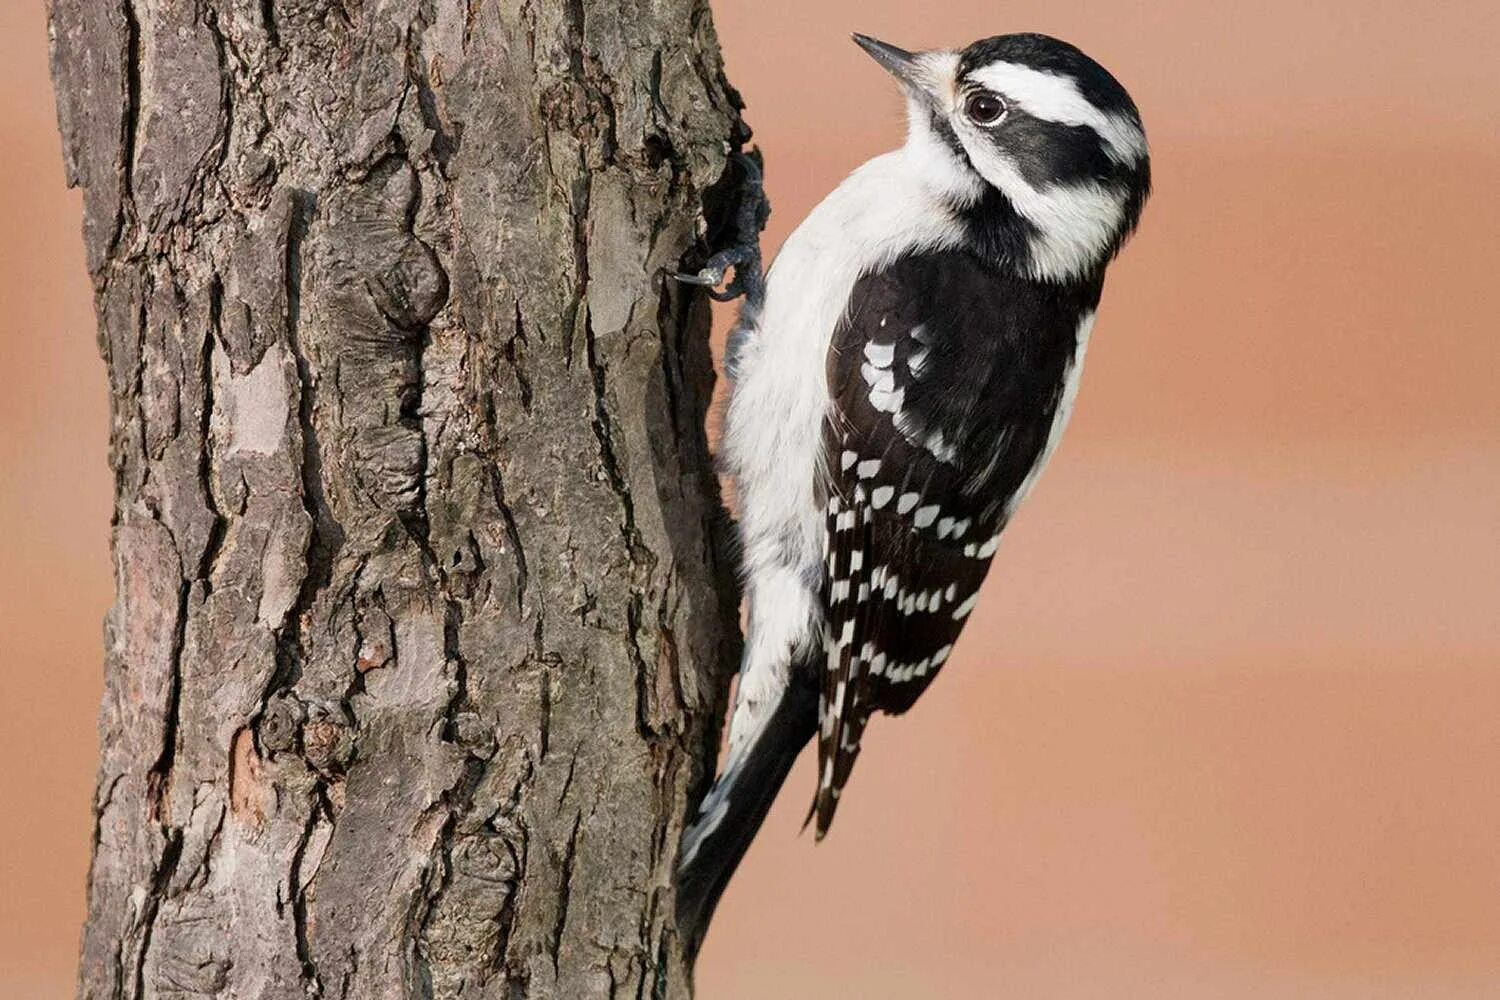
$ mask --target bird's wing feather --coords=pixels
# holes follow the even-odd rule
[[[1048,447],[1074,356],[1079,316],[1097,301],[1097,291],[1075,303],[1038,300],[1034,287],[1007,280],[965,253],[936,253],[905,258],[857,282],[847,316],[834,335],[827,370],[832,409],[825,427],[826,470],[825,663],[820,711],[818,788],[813,808],[819,835],[826,831],[856,757],[863,731],[872,712],[901,713],[911,706],[947,659],[978,594],[1000,533]]]

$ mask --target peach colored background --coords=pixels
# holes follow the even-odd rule
[[[910,46],[959,43],[1000,30],[1041,29],[1072,39],[1107,63],[1137,96],[1153,138],[1158,192],[1139,238],[1113,271],[1072,433],[1006,543],[973,625],[942,680],[906,719],[877,722],[831,838],[821,848],[796,833],[813,779],[804,761],[726,898],[699,968],[702,997],[1309,998],[1500,997],[1500,123],[1499,10],[1493,2],[1097,3],[720,0],[717,15],[732,71],[769,159],[773,245],[851,166],[899,139],[898,103],[883,75],[844,39],[855,28]],[[78,235],[79,196],[62,188],[39,0],[7,0],[0,15],[0,289],[5,315],[0,413],[0,587],[0,993],[25,998],[69,995],[89,838],[101,618],[110,598],[105,392]]]

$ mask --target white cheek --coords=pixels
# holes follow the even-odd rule
[[[955,203],[973,202],[983,194],[983,185],[973,171],[944,140],[934,132],[928,119],[927,106],[914,100],[908,105],[909,127],[907,140],[903,151],[917,178],[939,197]]]

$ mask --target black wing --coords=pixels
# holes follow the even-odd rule
[[[1046,449],[1076,355],[1081,320],[1096,308],[1100,287],[1043,285],[997,273],[968,253],[947,252],[908,257],[856,283],[848,316],[835,333],[828,360],[828,381],[835,407],[825,429],[827,546],[824,596],[827,654],[820,709],[819,784],[814,806],[819,837],[827,830],[870,715],[877,709],[894,715],[908,710],[945,662],[974,604],[999,536]]]

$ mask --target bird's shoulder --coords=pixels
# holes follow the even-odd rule
[[[1048,285],[1005,271],[962,249],[909,254],[860,278],[831,342],[827,362],[831,430],[828,447],[856,451],[862,460],[877,459],[927,491],[963,496],[992,512],[1018,487],[1045,445],[1059,398],[1075,359],[1080,325],[1098,304],[1098,284]]]

